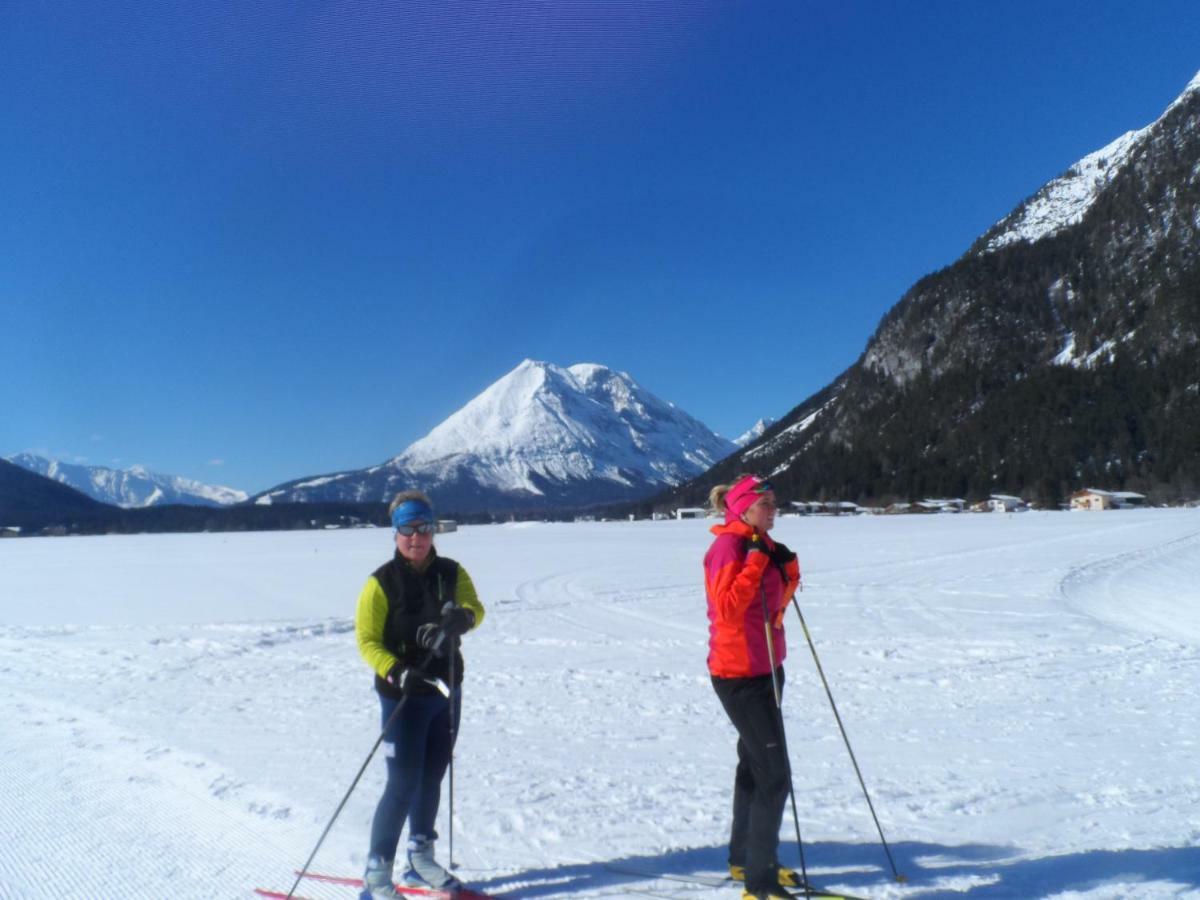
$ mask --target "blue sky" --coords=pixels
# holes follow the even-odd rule
[[[882,316],[919,277],[952,262],[991,224],[1080,157],[1155,119],[1200,69],[1200,21],[1193,2],[833,3],[670,0],[139,3],[54,1],[0,7],[0,456],[28,449],[99,465],[136,465],[256,492],[293,477],[372,465],[396,454],[528,356],[564,365],[595,361],[621,370],[731,438],[762,416],[781,416],[854,362]]]

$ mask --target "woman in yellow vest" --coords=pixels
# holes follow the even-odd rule
[[[359,597],[355,623],[359,651],[374,673],[381,709],[388,780],[374,815],[362,897],[372,900],[391,900],[400,896],[394,887],[394,863],[404,825],[408,823],[407,861],[400,880],[407,886],[449,889],[460,887],[458,880],[435,860],[435,825],[443,778],[452,753],[460,709],[463,660],[459,645],[461,636],[481,624],[485,613],[467,571],[455,561],[438,555],[433,545],[437,522],[430,499],[418,490],[399,493],[389,507],[396,553],[370,576]]]

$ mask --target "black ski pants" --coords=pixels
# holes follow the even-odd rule
[[[714,689],[739,736],[737,744],[738,762],[734,784],[733,817],[729,849],[729,864],[744,866],[746,874],[745,886],[752,894],[776,886],[777,880],[779,831],[790,788],[790,771],[782,728],[781,716],[775,701],[772,677],[768,675],[743,678],[712,678]],[[775,671],[782,693],[783,670],[781,666]]]
[[[453,750],[451,735],[457,736],[461,703],[461,687],[452,691],[453,702],[436,692],[408,694],[403,701],[380,695],[381,719],[385,727],[391,722],[384,738],[387,780],[373,819],[369,853],[386,861],[396,857],[403,827],[407,819],[410,838],[436,839],[435,823],[440,801],[442,780]],[[405,706],[393,720],[392,714],[401,701]]]

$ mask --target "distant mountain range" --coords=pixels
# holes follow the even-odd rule
[[[54,533],[104,534],[111,533],[288,530],[386,523],[386,510],[382,504],[289,504],[266,507],[243,503],[229,506],[157,505],[128,509],[99,502],[73,488],[0,458],[0,529],[18,528],[23,534]]]
[[[442,509],[465,512],[575,508],[642,497],[702,473],[736,447],[681,410],[640,387],[628,374],[590,363],[564,367],[526,359],[398,456],[370,468],[290,481],[254,497],[253,503],[387,500],[399,489],[415,486],[430,492]]]
[[[157,474],[139,466],[123,469],[65,463],[30,453],[20,453],[5,458],[10,462],[23,468],[73,488],[100,502],[127,508],[135,508],[171,504],[207,506],[224,506],[248,500],[247,492],[226,487],[210,485],[176,476]]]
[[[1200,495],[1200,79],[1198,75],[1155,123],[1127,134],[1070,167],[983,234],[960,260],[916,283],[885,316],[856,363],[749,444],[704,475],[655,499],[656,506],[700,502],[710,486],[743,471],[765,472],[788,498],[883,502],[933,496],[985,497],[997,491],[1052,505],[1083,485],[1135,490],[1162,501]]]

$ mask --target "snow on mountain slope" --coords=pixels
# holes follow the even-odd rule
[[[732,445],[680,410],[640,388],[629,376],[592,363],[563,368],[547,363],[526,360],[393,460],[396,464],[443,479],[465,470],[481,481],[506,490],[523,490],[540,494],[539,477],[557,481],[598,478],[630,486],[639,481],[661,484],[676,483],[705,469],[732,449]]]
[[[1018,241],[1036,242],[1081,221],[1103,189],[1120,171],[1131,155],[1149,135],[1154,126],[1192,92],[1200,90],[1200,72],[1156,122],[1141,129],[1126,132],[1106,146],[1084,157],[1059,177],[1046,184],[1028,201],[996,225],[983,251],[990,252]]]
[[[753,426],[732,442],[738,447],[744,447],[755,440],[763,434],[769,426],[773,424],[776,420],[771,418],[760,418]]]
[[[216,506],[238,503],[247,500],[248,493],[233,488],[211,485],[181,477],[154,473],[139,465],[125,470],[65,463],[30,453],[21,453],[5,458],[16,465],[74,488],[102,502],[130,508],[169,504]]]
[[[1035,242],[1080,221],[1096,200],[1101,190],[1117,173],[1148,132],[1149,127],[1126,133],[1105,147],[1083,158],[1062,175],[1047,184],[1007,220],[1007,228],[988,242],[986,250],[991,251],[1018,241]]]
[[[418,485],[460,511],[525,504],[559,506],[633,498],[697,475],[733,450],[735,446],[681,410],[640,387],[629,375],[594,363],[564,367],[526,359],[397,456],[377,467],[290,483],[267,492],[255,502],[346,499],[383,500],[399,487]]]

